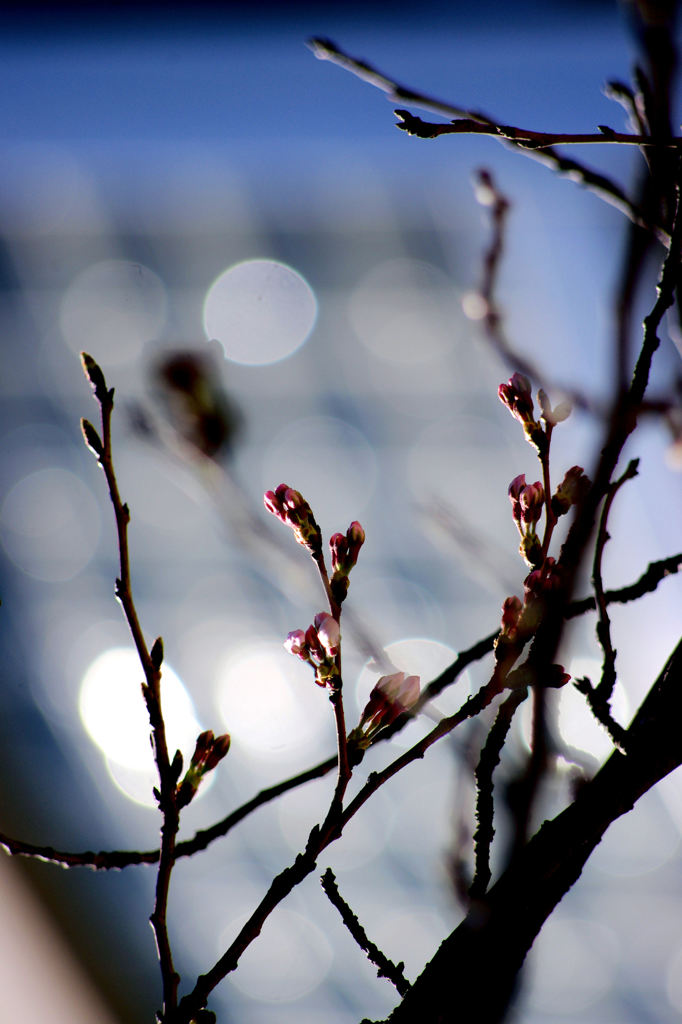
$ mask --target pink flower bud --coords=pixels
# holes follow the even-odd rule
[[[321,554],[321,533],[309,505],[298,491],[283,483],[278,486],[274,491],[267,491],[264,496],[264,503],[267,510],[293,529],[296,541],[310,551],[313,556]]]
[[[520,531],[523,532],[521,523],[522,521],[522,510],[520,501],[520,497],[526,485],[525,480],[525,474],[520,474],[511,481],[508,490],[508,495],[511,501],[513,518]]]
[[[348,571],[355,566],[360,549],[364,543],[365,539],[365,532],[361,525],[358,521],[353,521],[350,525],[346,534],[348,551],[348,556],[347,560],[348,566]]]
[[[505,599],[503,603],[502,610],[501,628],[503,633],[513,639],[516,633],[523,607],[521,600],[516,596],[512,596]]]
[[[266,509],[282,521],[285,522],[284,507],[280,499],[275,492],[270,490],[264,493],[264,504]]]
[[[320,613],[315,616],[314,624],[319,642],[326,652],[329,657],[334,657],[338,654],[340,643],[340,628],[337,620],[327,613]]]
[[[371,692],[369,700],[362,714],[359,728],[363,731],[366,740],[380,729],[391,724],[399,715],[409,710],[418,700],[420,693],[420,677],[414,675],[408,676],[402,671],[381,677]]]
[[[332,568],[333,572],[342,571],[346,561],[348,552],[348,543],[346,537],[340,533],[334,533],[329,541],[332,559]]]
[[[512,375],[507,384],[501,384],[498,389],[498,396],[502,402],[509,410],[515,418],[525,425],[533,423],[534,410],[530,383],[527,377],[517,372]]]
[[[309,660],[309,653],[306,641],[306,635],[303,630],[299,629],[289,633],[284,643],[284,647],[293,655],[297,656],[306,661]]]
[[[534,484],[526,485],[521,491],[519,498],[522,519],[525,524],[536,523],[541,516],[544,503],[544,490],[542,485],[538,480]]]

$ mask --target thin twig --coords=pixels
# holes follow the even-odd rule
[[[479,302],[473,308],[473,316],[482,316],[486,337],[493,350],[511,369],[535,380],[548,391],[554,390],[554,386],[540,369],[526,356],[512,346],[504,331],[502,316],[496,297],[499,271],[504,250],[507,219],[511,204],[506,196],[498,187],[490,171],[486,169],[480,169],[475,176],[475,191],[479,202],[490,211],[491,237],[483,255],[481,283],[478,294]],[[575,407],[591,410],[592,405],[582,393],[574,389],[568,390],[562,387],[562,391]],[[551,511],[551,504],[547,496],[548,507]]]
[[[490,131],[499,141],[544,164],[556,173],[586,187],[601,199],[612,205],[631,220],[645,228],[653,234],[666,246],[670,236],[660,224],[652,224],[618,185],[605,176],[581,164],[558,153],[553,148],[535,149],[509,136],[505,137],[498,133],[500,126],[494,119],[481,112],[467,109],[429,96],[402,85],[380,72],[370,64],[350,56],[328,39],[315,38],[308,43],[318,59],[328,60],[355,75],[369,84],[385,92],[390,100],[396,102],[405,102],[450,118],[462,118],[472,123],[488,127]]]
[[[427,122],[405,110],[399,109],[394,112],[403,121],[398,126],[409,134],[426,139],[433,139],[446,134],[481,134],[495,137],[535,151],[547,149],[557,145],[617,144],[651,148],[679,149],[682,145],[682,138],[669,136],[656,139],[649,135],[618,132],[606,126],[600,126],[601,130],[595,133],[550,133],[493,122],[483,122],[467,117],[460,117],[445,124]]]
[[[627,753],[627,730],[613,718],[608,701],[603,700],[597,696],[596,689],[587,676],[572,680],[575,689],[584,696],[593,715],[606,731],[617,749],[622,753]]]
[[[611,635],[611,627],[603,585],[602,570],[602,561],[604,549],[609,537],[607,530],[609,513],[616,494],[626,481],[634,477],[638,470],[638,460],[632,460],[620,478],[613,483],[609,489],[603,505],[598,527],[594,554],[592,580],[594,588],[598,615],[596,630],[598,640],[603,652],[603,661],[601,679],[595,690],[595,698],[608,704],[616,681],[616,651],[613,646]]]
[[[59,850],[50,845],[33,844],[10,836],[0,830],[0,845],[8,854],[33,858],[67,867],[86,867],[97,870],[119,870],[131,866],[157,863],[160,850],[140,851],[88,851],[76,852]],[[175,858],[189,857],[208,848],[213,842],[225,836],[240,822],[254,811],[282,795],[310,781],[323,777],[337,766],[337,757],[333,756],[307,770],[260,791],[255,796],[215,824],[197,832],[192,838],[176,843]],[[652,562],[636,581],[619,589],[606,591],[604,596],[607,604],[632,602],[647,594],[655,591],[662,580],[679,572],[682,568],[682,552],[668,558]],[[424,688],[420,700],[413,710],[413,714],[454,682],[471,665],[493,651],[498,632],[493,632],[459,654],[455,660]],[[571,619],[596,609],[595,596],[588,596],[570,603],[566,611],[566,618]],[[388,739],[403,728],[411,718],[404,714],[378,736],[377,741]]]
[[[160,637],[150,651],[146,643],[133,598],[127,532],[130,516],[129,508],[121,499],[113,463],[111,433],[114,390],[107,388],[101,369],[89,355],[82,353],[84,371],[92,386],[101,411],[102,436],[100,441],[92,425],[84,421],[82,427],[85,440],[93,450],[105,475],[115,517],[118,541],[120,575],[116,582],[116,595],[122,606],[146,680],[142,688],[151,726],[153,751],[159,778],[158,803],[162,815],[161,842],[153,911],[150,920],[155,936],[163,986],[163,1016],[174,1011],[177,1004],[179,977],[174,967],[167,925],[167,907],[171,873],[175,859],[175,842],[179,825],[179,812],[176,799],[176,787],[179,773],[169,759],[161,700],[161,667],[163,651]]]
[[[469,897],[473,900],[482,898],[487,890],[491,878],[490,861],[490,851],[494,834],[493,772],[500,760],[501,751],[512,723],[513,717],[518,707],[527,698],[527,689],[521,687],[511,692],[501,705],[481,751],[475,774],[477,790],[476,809],[477,828],[474,834],[474,876],[469,889]]]
[[[367,936],[357,917],[344,899],[340,895],[334,874],[329,867],[321,877],[322,886],[331,903],[339,912],[343,922],[358,945],[366,953],[368,958],[377,968],[378,977],[386,977],[395,987],[400,995],[404,996],[411,986],[404,975],[404,963],[394,964]]]

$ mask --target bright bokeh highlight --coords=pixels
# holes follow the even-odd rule
[[[334,735],[330,732],[332,717],[326,693],[314,683],[312,671],[285,651],[282,645],[269,641],[250,643],[231,653],[222,664],[218,672],[216,698],[221,717],[232,737],[235,750],[240,748],[259,758],[294,756],[302,759],[328,749]]]
[[[411,366],[432,361],[452,350],[454,331],[462,315],[451,282],[443,271],[429,263],[415,259],[399,258],[381,263],[370,270],[351,295],[349,305],[349,318],[357,336],[375,356],[387,362]]]
[[[69,348],[76,354],[85,349],[106,366],[118,366],[136,357],[146,343],[160,334],[166,322],[167,300],[166,289],[160,278],[149,268],[139,263],[123,260],[106,260],[90,266],[77,275],[64,294],[61,305],[59,321],[62,334]]]
[[[96,548],[100,532],[100,515],[99,508],[89,488],[69,470],[58,468],[48,468],[35,471],[23,477],[10,489],[0,507],[0,543],[15,566],[31,577],[47,582],[62,582],[72,579],[90,562]]]
[[[456,652],[448,645],[425,637],[403,638],[384,647],[385,654],[394,667],[391,671],[387,668],[379,670],[374,661],[367,662],[359,675],[356,690],[356,699],[359,710],[364,709],[372,689],[381,675],[394,671],[402,671],[409,675],[419,675],[422,689],[455,660]],[[460,705],[470,693],[468,679],[465,675],[456,682],[456,699]],[[413,723],[409,723],[407,727],[393,737],[392,742],[402,745],[409,746],[413,740],[411,733]],[[442,703],[440,696],[437,703]]]
[[[332,965],[333,951],[325,935],[310,919],[290,910],[281,908],[266,921],[257,943],[252,944],[241,957],[238,970],[231,981],[239,990],[258,1001],[275,1004],[293,1002],[313,991],[324,979]],[[234,933],[235,925],[243,926],[243,919],[225,932],[219,947],[221,954]]]
[[[153,806],[152,787],[158,784],[150,741],[150,725],[141,687],[144,675],[135,651],[128,648],[112,648],[98,656],[86,671],[80,688],[79,709],[81,720],[90,738],[106,758],[110,774],[119,787],[134,801]],[[187,767],[198,735],[203,730],[195,714],[193,703],[180,678],[168,665],[163,664],[161,685],[163,709],[169,754],[172,759],[176,749],[181,749]],[[200,796],[205,784],[198,791]]]
[[[301,492],[311,505],[319,523],[330,522],[336,528],[345,530],[350,522],[360,517],[373,494],[377,473],[375,452],[363,434],[355,427],[336,417],[316,416],[294,420],[277,433],[263,454],[262,463],[262,481],[264,490],[271,488],[274,482],[284,481]]]
[[[305,342],[313,328],[317,317],[317,301],[309,284],[299,273],[283,263],[265,258],[241,262],[224,271],[211,285],[204,300],[203,321],[207,338],[219,340],[228,360],[241,364],[255,366],[275,363],[291,355]]]

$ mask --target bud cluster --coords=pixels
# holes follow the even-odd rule
[[[398,672],[383,676],[379,679],[370,694],[369,700],[362,714],[359,725],[349,736],[349,740],[354,743],[361,749],[366,749],[380,730],[390,725],[402,714],[410,710],[416,703],[420,695],[420,677],[415,675],[407,675],[403,672]]]
[[[520,552],[530,567],[538,565],[542,557],[541,548],[541,543],[536,531],[536,525],[540,518],[543,510],[545,498],[543,485],[538,481],[532,484],[526,484],[525,474],[521,474],[514,478],[508,488],[508,493],[512,506],[512,514],[521,537]]]
[[[230,746],[230,736],[226,734],[216,737],[210,729],[201,733],[197,739],[194,752],[189,767],[177,789],[176,796],[178,809],[192,802],[203,776],[215,768],[226,755]]]
[[[322,537],[321,532],[308,503],[299,492],[285,484],[281,484],[273,491],[267,491],[264,496],[264,503],[267,510],[292,529],[297,542],[308,549],[314,557],[320,556],[322,549]]]
[[[542,457],[548,451],[548,436],[554,426],[568,417],[571,411],[571,405],[567,402],[560,402],[553,410],[544,389],[539,389],[537,396],[541,411],[540,419],[536,420],[530,382],[526,376],[518,372],[513,374],[506,384],[500,384],[498,388],[498,396],[502,402],[522,425],[527,439],[537,450]]]
[[[339,532],[331,536],[329,543],[331,552],[332,568],[331,587],[333,595],[336,601],[341,604],[347,595],[349,583],[349,573],[356,564],[360,550],[365,540],[365,532],[359,522],[353,521],[350,525],[345,536]]]
[[[542,567],[533,570],[524,580],[524,598],[523,602],[516,596],[506,598],[502,605],[501,638],[516,643],[524,643],[535,633],[544,613],[547,597],[561,586],[561,578],[560,569],[553,557],[547,557]]]
[[[328,613],[322,612],[315,616],[314,622],[304,631],[299,629],[289,633],[284,645],[287,650],[313,666],[315,670],[315,682],[320,686],[334,685],[339,677],[337,658],[340,648],[340,629],[338,621]]]
[[[548,557],[541,568],[533,570],[524,580],[524,598],[523,603],[516,595],[506,598],[502,606],[501,631],[496,642],[496,651],[498,659],[507,651],[511,650],[515,658],[527,641],[535,634],[545,613],[547,597],[558,589],[562,583],[560,569],[554,558]],[[545,686],[560,687],[571,679],[561,665],[552,665],[542,681]],[[507,676],[507,686],[528,685],[533,682],[521,666]]]

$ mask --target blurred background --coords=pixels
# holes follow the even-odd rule
[[[478,285],[489,226],[472,193],[472,172],[488,166],[513,205],[499,292],[510,338],[552,381],[599,398],[609,393],[612,310],[626,226],[620,214],[576,185],[485,138],[416,140],[397,130],[385,96],[335,67],[316,61],[304,40],[321,34],[415,89],[536,129],[589,132],[599,123],[622,129],[625,114],[600,91],[606,79],[628,80],[635,53],[624,11],[612,2],[437,4],[396,4],[188,5],[26,4],[2,7],[0,218],[0,557],[2,566],[1,829],[23,839],[64,849],[151,849],[159,832],[139,671],[113,590],[118,555],[104,478],[81,440],[79,418],[99,415],[77,355],[89,350],[115,388],[114,445],[119,486],[132,511],[130,534],[134,592],[147,638],[165,637],[165,699],[172,744],[189,756],[200,729],[232,733],[229,757],[183,816],[182,838],[220,819],[263,788],[329,757],[335,747],[330,707],[304,664],[285,653],[281,641],[325,606],[306,552],[262,508],[262,492],[285,482],[304,492],[327,537],[358,518],[367,534],[344,613],[344,662],[349,726],[355,724],[384,659],[428,682],[462,650],[497,627],[503,598],[522,591],[524,569],[505,491],[515,475],[539,476],[533,455],[495,393],[510,371],[491,351],[462,303]],[[682,1013],[682,791],[672,776],[612,830],[535,945],[517,1016],[525,1024],[673,1022]],[[28,1010],[34,1020],[150,1022],[161,1001],[152,930],[153,868],[104,873],[1,859],[0,1017]],[[413,978],[461,917],[450,869],[471,811],[470,731],[385,787],[323,858],[370,935]],[[387,1014],[398,998],[355,947],[313,875],[273,915],[259,940],[210,1000],[222,1024],[347,1024]],[[308,784],[258,812],[200,856],[178,863],[171,888],[170,931],[184,985],[212,964],[327,807],[332,777]],[[679,550],[680,486],[668,434],[652,421],[627,449],[642,469],[615,502],[605,563],[607,588],[633,581],[651,561]],[[612,613],[620,666],[616,714],[626,723],[678,639],[682,589],[669,579],[656,594]],[[556,695],[557,733],[590,772],[610,747],[569,689]],[[554,435],[554,476],[594,460],[599,423],[577,411]],[[607,146],[574,154],[629,187],[639,155]],[[570,673],[599,675],[592,618],[571,628]],[[426,717],[367,756],[361,778],[430,727]],[[439,699],[433,714],[451,712],[486,678],[486,662]],[[679,371],[679,355],[668,338],[657,360],[654,387],[662,394]],[[574,766],[560,757],[551,798],[566,801]],[[46,1006],[35,1003],[37,959],[50,979]],[[526,742],[522,715],[507,760],[517,766]],[[654,264],[640,311],[652,304]]]

